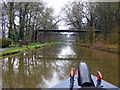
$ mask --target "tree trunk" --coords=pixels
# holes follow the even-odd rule
[[[13,18],[12,14],[13,12],[13,2],[10,2],[9,15],[9,23],[10,25],[8,33],[8,38],[14,39],[13,38],[12,28],[13,22],[12,23]]]

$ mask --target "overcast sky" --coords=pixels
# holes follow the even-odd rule
[[[48,6],[55,8],[54,9],[54,14],[56,15],[60,15],[61,17],[61,8],[64,7],[65,4],[70,1],[75,1],[73,0],[42,0],[48,4]],[[62,21],[60,22],[59,23],[59,29],[68,29],[69,27],[65,25],[63,21]]]

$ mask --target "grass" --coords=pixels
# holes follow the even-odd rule
[[[20,47],[18,48],[8,49],[2,52],[0,52],[0,56],[4,56],[8,55],[15,54],[27,49],[27,47]]]
[[[48,43],[36,45],[39,43],[36,44],[35,42],[33,45],[21,47],[16,48],[8,49],[4,51],[0,52],[0,56],[4,56],[16,54],[22,52],[26,50],[33,50],[41,48],[48,46],[54,45],[52,44],[63,43],[61,42],[50,42],[52,43]]]
[[[42,43],[29,43],[29,45],[37,45]]]

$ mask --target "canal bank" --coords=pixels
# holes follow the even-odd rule
[[[7,48],[1,49],[0,53],[0,57],[1,56],[13,55],[16,54],[22,52],[26,50],[31,50],[42,49],[44,47],[49,46],[54,44],[63,43],[61,42],[53,42],[49,43],[41,44],[35,45],[37,44],[28,46],[21,47],[17,47]]]
[[[119,51],[118,45],[112,45],[100,43],[91,44],[85,43],[75,42],[74,45],[78,45],[78,46],[90,48],[94,49],[108,52],[113,53],[120,54],[120,49]]]
[[[52,87],[57,84],[66,79],[69,78],[70,71],[72,68],[76,71],[80,62],[86,62],[89,66],[91,73],[92,74],[96,76],[97,76],[97,71],[101,71],[102,75],[103,75],[103,79],[117,86],[118,84],[118,55],[116,54],[104,52],[87,48],[79,47],[75,45],[72,45],[72,43],[64,43],[62,44],[57,44],[50,47],[48,47],[41,49],[33,51],[25,51],[21,53],[16,55],[17,56],[6,57],[1,60],[3,61],[2,68],[2,84],[4,87],[11,88],[48,88]],[[77,73],[77,71],[74,72]]]

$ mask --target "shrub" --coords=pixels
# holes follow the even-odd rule
[[[1,38],[0,39],[0,48],[4,48],[9,46],[11,44],[12,40],[11,39]]]
[[[118,44],[118,33],[109,33],[108,36],[109,40],[109,44]]]

